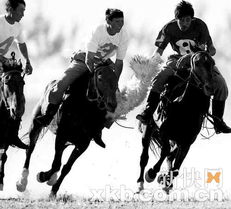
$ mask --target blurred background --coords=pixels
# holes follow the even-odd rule
[[[129,66],[129,62],[134,55],[138,54],[149,57],[155,49],[154,42],[160,29],[168,22],[174,18],[174,9],[179,0],[164,0],[160,1],[152,0],[101,0],[97,1],[87,0],[82,1],[70,0],[63,1],[59,0],[26,0],[26,8],[25,15],[22,21],[25,31],[26,41],[32,65],[34,69],[33,74],[25,78],[26,111],[23,117],[20,133],[21,136],[28,131],[30,121],[33,108],[41,95],[46,85],[49,81],[58,77],[66,68],[74,51],[84,48],[85,41],[94,26],[105,21],[105,11],[108,7],[121,9],[125,16],[125,26],[130,36],[130,41],[124,67],[120,81],[120,89],[124,86],[133,74]],[[108,147],[104,150],[100,148],[93,141],[88,149],[76,162],[61,186],[60,193],[65,193],[83,196],[92,196],[91,189],[104,189],[106,185],[117,188],[123,185],[132,190],[136,190],[136,183],[139,173],[139,159],[141,152],[141,135],[138,131],[135,116],[142,109],[141,105],[128,114],[126,121],[119,121],[122,125],[134,127],[134,129],[128,129],[122,128],[115,124],[109,129],[103,130],[103,139]],[[32,156],[28,188],[26,192],[22,194],[16,191],[15,184],[21,173],[25,156],[25,152],[12,147],[8,151],[8,159],[6,163],[4,192],[0,192],[0,197],[15,197],[22,196],[35,198],[49,195],[50,188],[45,184],[41,184],[36,181],[37,172],[49,169],[52,162],[54,151],[54,135],[48,134],[39,142]],[[228,0],[191,0],[196,16],[204,20],[207,24],[217,52],[215,56],[216,63],[225,78],[231,90],[231,75],[230,71],[231,61],[231,46],[230,42],[231,32],[231,8]],[[200,135],[192,147],[182,166],[188,170],[195,169],[203,176],[206,169],[222,170],[222,191],[228,196],[230,195],[231,183],[229,179],[231,172],[229,159],[231,143],[230,135],[219,134],[214,136],[208,140],[202,140]],[[231,126],[231,96],[228,97],[224,119]],[[64,153],[63,162],[65,162],[73,147],[69,147]],[[173,52],[169,46],[164,53],[164,59]],[[0,0],[0,13],[4,15],[4,1]],[[157,161],[150,152],[151,157],[148,168]],[[158,185],[154,183],[146,186],[155,190]],[[14,44],[11,50],[15,50],[19,58],[21,57]]]

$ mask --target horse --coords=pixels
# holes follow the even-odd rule
[[[56,133],[55,144],[55,154],[51,169],[45,172],[39,172],[36,179],[40,182],[47,182],[48,185],[52,185],[50,196],[55,197],[63,180],[70,170],[73,164],[80,155],[85,152],[89,145],[91,140],[105,127],[109,128],[108,125],[108,120],[106,116],[108,112],[114,112],[117,105],[116,96],[116,92],[118,88],[117,77],[113,70],[114,68],[110,65],[105,64],[97,67],[94,72],[94,76],[89,75],[89,73],[85,73],[81,78],[76,80],[73,84],[71,84],[58,111],[57,122],[57,128],[54,132]],[[29,131],[29,137],[30,141],[29,148],[26,153],[26,158],[23,170],[22,175],[16,185],[18,190],[22,192],[25,191],[27,184],[27,180],[29,173],[29,165],[31,156],[43,127],[36,122],[36,118],[41,114],[41,109],[46,101],[46,95],[52,85],[56,81],[52,81],[46,88],[45,94],[42,97],[36,108]],[[67,162],[62,169],[59,178],[57,177],[57,173],[60,169],[61,165],[61,159],[64,149],[71,144],[75,146]]]
[[[147,182],[153,182],[161,168],[163,162],[166,158],[168,170],[167,174],[162,174],[158,176],[157,181],[162,185],[162,189],[168,193],[173,187],[173,179],[179,174],[179,170],[191,146],[196,139],[201,129],[204,120],[209,110],[210,100],[212,93],[212,71],[215,63],[211,56],[206,51],[197,51],[191,56],[189,68],[185,69],[179,69],[176,74],[172,77],[167,85],[165,92],[161,95],[161,101],[157,109],[156,114],[161,122],[157,124],[152,117],[148,124],[143,126],[142,145],[142,151],[140,159],[140,175],[137,181],[138,183],[138,193],[144,189],[144,175]],[[149,147],[153,150],[155,155],[159,154],[159,159],[155,165],[144,174],[145,168],[148,162],[149,156]],[[140,127],[142,127],[140,122]]]
[[[17,135],[22,115],[23,115],[25,106],[25,99],[23,91],[24,85],[25,84],[24,79],[22,64],[20,60],[17,61],[15,58],[15,54],[13,51],[11,54],[12,58],[5,60],[2,64],[2,72],[0,84],[0,119],[1,117],[0,124],[0,190],[3,191],[4,167],[7,159],[7,155],[6,153],[10,145],[15,145],[15,138]]]

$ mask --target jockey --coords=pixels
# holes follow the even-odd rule
[[[215,55],[216,51],[209,33],[207,26],[201,19],[194,17],[194,10],[191,4],[185,1],[181,1],[175,8],[175,19],[166,24],[159,33],[157,38],[155,44],[157,48],[153,56],[161,56],[169,42],[172,48],[177,54],[169,56],[165,66],[163,68],[152,81],[152,87],[148,97],[146,107],[144,111],[136,116],[136,118],[146,125],[153,115],[156,109],[160,99],[160,93],[164,90],[164,86],[168,81],[169,78],[174,75],[174,71],[176,71],[179,63],[183,57],[187,58],[183,60],[183,64],[189,58],[192,51],[192,47],[198,47],[202,50],[206,50],[211,56]],[[214,117],[214,128],[216,133],[231,133],[231,128],[227,126],[223,119],[225,104],[228,94],[228,90],[227,85],[223,77],[215,65],[213,72],[213,91],[214,91],[212,103],[212,113]],[[187,62],[184,64],[188,64]]]
[[[123,60],[126,54],[127,49],[128,45],[128,36],[126,31],[124,27],[124,17],[123,12],[117,9],[110,9],[112,8],[106,10],[106,24],[99,25],[96,29],[92,34],[90,39],[87,43],[86,49],[86,53],[82,51],[77,52],[73,57],[70,65],[65,71],[63,75],[57,80],[55,85],[51,90],[48,96],[48,101],[49,103],[45,112],[45,114],[37,118],[37,122],[45,126],[49,125],[53,117],[56,113],[63,98],[63,95],[65,91],[69,86],[72,83],[84,73],[88,71],[93,72],[94,70],[94,66],[99,60],[110,61],[113,65],[118,81],[123,68]],[[97,144],[103,147],[106,147],[101,138],[101,133],[99,133],[94,139]],[[114,64],[109,58],[115,55],[117,56]]]
[[[29,75],[30,74],[31,74],[33,69],[30,63],[30,60],[28,54],[27,47],[22,35],[22,28],[20,23],[19,23],[22,18],[24,15],[24,13],[26,5],[24,0],[7,0],[5,5],[6,7],[6,14],[0,16],[0,32],[1,30],[0,39],[0,60],[1,70],[2,68],[3,63],[7,61],[7,59],[5,56],[9,50],[10,47],[15,40],[16,42],[18,47],[25,60],[26,66],[25,73]],[[21,120],[21,119],[14,120],[14,121],[12,125],[12,129],[14,136],[11,141],[12,141],[11,144],[23,149],[25,149],[28,147],[23,143],[22,143],[18,136],[18,132]]]

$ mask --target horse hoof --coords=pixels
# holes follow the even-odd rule
[[[40,183],[44,183],[46,180],[44,178],[44,172],[39,172],[36,177],[38,182]]]
[[[49,195],[49,199],[54,200],[56,197],[56,192],[55,194],[52,190]]]
[[[28,182],[27,178],[28,178],[29,173],[28,169],[24,168],[22,172],[22,176],[21,176],[20,180],[17,181],[16,184],[17,191],[22,192],[24,192],[26,188]]]
[[[167,195],[169,195],[171,190],[173,189],[173,184],[170,185],[166,187],[163,187],[162,190],[166,192]]]
[[[16,185],[17,191],[22,192],[24,192],[26,189],[27,184],[27,180],[23,179],[22,179],[18,181],[17,180]]]
[[[153,174],[152,171],[153,173],[153,169],[149,169],[145,174],[145,180],[149,183],[153,182],[156,176],[156,173]]]
[[[138,188],[136,194],[138,194],[142,191],[144,190],[144,182],[142,181],[140,182],[138,182]]]
[[[0,184],[0,191],[3,191],[3,184]]]
[[[57,182],[57,171],[56,174],[55,172],[47,182],[47,185],[52,186]]]

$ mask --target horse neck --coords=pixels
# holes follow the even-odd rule
[[[187,90],[186,88],[185,94],[183,98],[183,102],[187,104],[189,106],[193,108],[192,111],[198,111],[202,113],[204,113],[208,112],[208,110],[210,102],[210,97],[206,96],[200,88],[199,90],[199,86],[198,88],[193,81],[189,81],[188,85],[187,86]]]
[[[21,118],[24,112],[24,107],[25,101],[24,97],[23,88],[24,83],[19,79],[15,78],[17,79],[14,79],[15,83],[15,86],[11,81],[9,85],[4,83],[3,84],[1,91],[2,102],[4,102],[4,107],[8,110],[10,110],[10,116],[16,118]],[[16,82],[21,82],[20,84]]]

